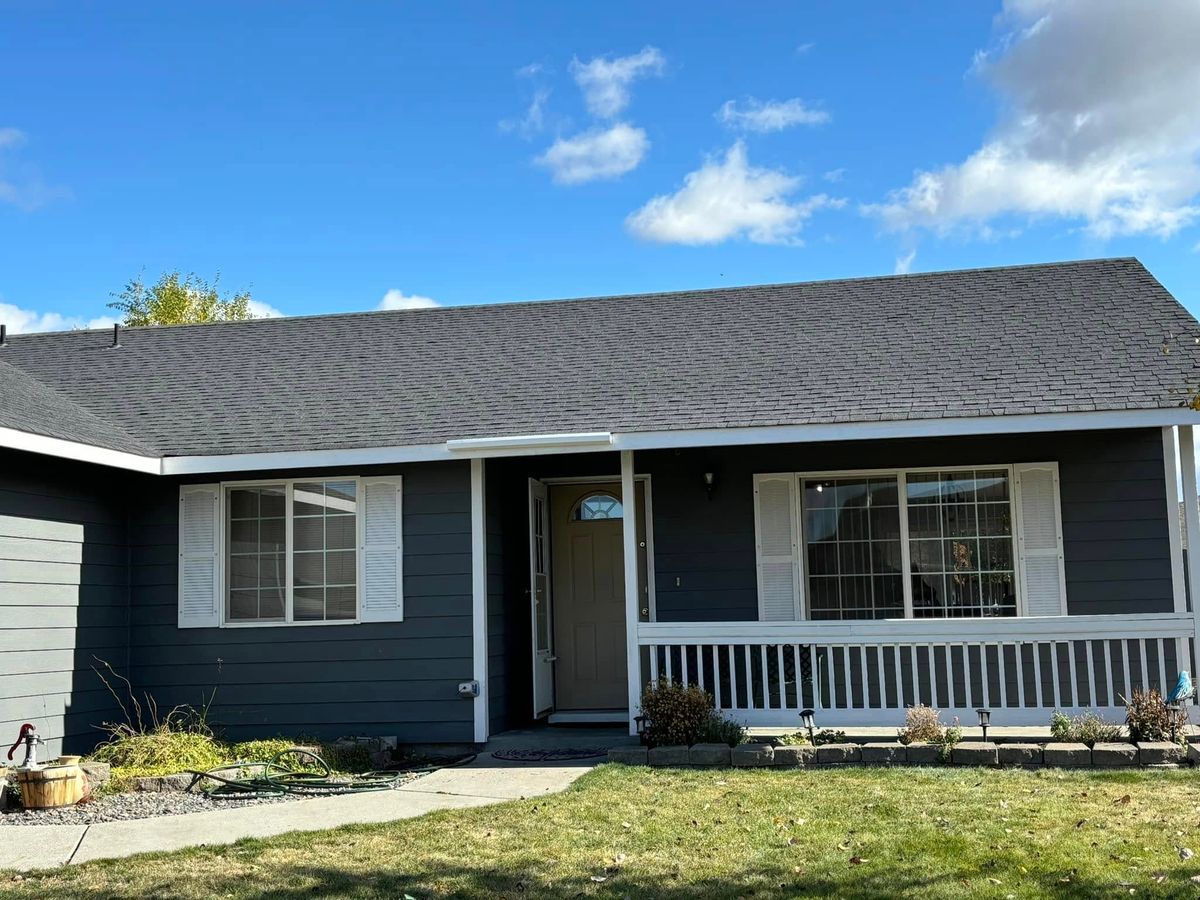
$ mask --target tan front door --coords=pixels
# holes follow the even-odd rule
[[[628,707],[625,608],[622,540],[623,526],[620,482],[555,485],[551,490],[551,543],[555,648],[555,706],[558,711],[622,710]],[[639,520],[639,542],[645,532]],[[644,489],[639,483],[639,501]]]

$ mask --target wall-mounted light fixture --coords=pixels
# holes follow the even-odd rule
[[[704,473],[703,477],[707,498],[711,500],[713,491],[715,486],[716,477],[714,472],[710,471]]]

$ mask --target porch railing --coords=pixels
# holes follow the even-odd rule
[[[1195,622],[1190,612],[1154,614],[930,620],[894,620],[847,622],[775,622],[643,623],[638,626],[643,682],[666,678],[679,683],[698,685],[712,694],[718,708],[749,725],[796,727],[800,709],[816,709],[818,724],[900,725],[905,707],[923,702],[974,725],[976,707],[992,709],[992,725],[1046,725],[1051,710],[1114,709],[1137,687],[1155,687],[1169,693],[1181,668],[1191,668]]]

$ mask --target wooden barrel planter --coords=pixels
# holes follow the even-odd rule
[[[17,769],[12,772],[21,794],[22,805],[27,809],[45,809],[75,805],[83,798],[85,790],[85,777],[79,766],[73,763],[66,765],[51,765],[35,770]]]

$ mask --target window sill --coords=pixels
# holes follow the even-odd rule
[[[361,619],[350,619],[290,622],[283,621],[261,622],[222,622],[219,627],[226,629],[274,628],[296,628],[328,626],[341,626],[361,624]]]

